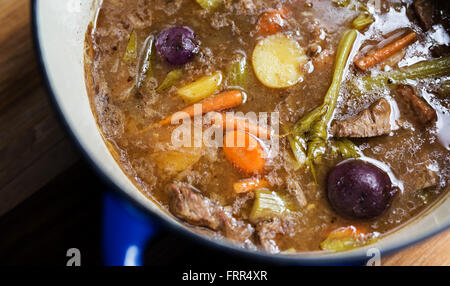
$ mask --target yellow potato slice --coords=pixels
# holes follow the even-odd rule
[[[300,45],[293,39],[283,34],[279,33],[274,35],[269,36],[259,41],[256,46],[253,53],[253,67],[256,75],[260,82],[266,86],[272,88],[285,88],[290,87],[296,84],[302,79],[303,75],[302,67],[307,61],[307,59],[304,52]]]
[[[221,71],[219,71],[209,76],[205,76],[181,88],[177,92],[177,94],[184,99],[187,103],[195,103],[209,97],[219,89],[221,85],[223,77]]]
[[[202,148],[184,148],[179,150],[171,150],[159,153],[153,154],[152,158],[155,162],[158,167],[163,170],[170,173],[177,173],[185,170],[197,163],[200,159],[202,155]]]

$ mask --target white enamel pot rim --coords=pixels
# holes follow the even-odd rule
[[[145,197],[134,185],[121,170],[108,151],[101,137],[89,104],[84,78],[84,37],[88,24],[95,16],[96,6],[101,0],[32,0],[33,31],[36,49],[52,101],[79,148],[102,177],[129,200],[173,229],[201,242],[235,254],[250,256],[274,263],[312,265],[346,264],[366,259],[367,250],[376,247],[384,254],[389,253],[422,240],[448,228],[450,224],[450,202],[448,193],[440,202],[408,224],[372,245],[346,252],[336,253],[328,253],[319,251],[302,253],[295,255],[276,255],[244,249],[224,241],[217,241],[193,232],[183,224],[173,218],[158,208],[156,204]]]

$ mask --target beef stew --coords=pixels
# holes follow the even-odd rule
[[[445,51],[450,45],[447,1],[428,1],[243,0],[104,0],[86,35],[86,81],[92,109],[106,144],[123,170],[143,193],[173,215],[199,231],[218,239],[225,238],[243,247],[277,253],[289,253],[319,250],[342,251],[372,243],[405,224],[448,193],[450,178],[450,118],[449,103],[450,59]],[[173,142],[183,137],[183,145]],[[205,134],[211,138],[206,145]]]

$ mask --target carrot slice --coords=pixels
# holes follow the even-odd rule
[[[321,241],[320,247],[322,250],[333,251],[341,251],[350,250],[361,246],[376,240],[367,235],[364,228],[358,228],[352,225],[344,227],[341,227],[332,231],[322,243]]]
[[[270,187],[270,183],[266,180],[261,178],[255,177],[253,178],[252,178],[241,180],[235,183],[234,183],[233,187],[236,193],[240,194],[245,193],[247,193],[253,190],[261,188],[268,188]]]
[[[371,67],[381,62],[385,59],[391,56],[413,42],[416,39],[417,35],[414,31],[406,35],[406,36],[383,48],[368,56],[359,59],[355,62],[356,66],[362,70],[366,70]]]
[[[177,121],[188,118],[192,118],[197,115],[202,115],[212,111],[218,111],[231,108],[241,104],[244,100],[245,96],[243,92],[238,90],[232,90],[221,93],[214,97],[206,99],[200,103],[192,105],[178,112],[171,115],[163,120],[144,129],[139,132],[141,134],[146,132],[152,129],[157,127],[166,125],[171,124],[172,121]]]
[[[237,130],[233,131],[230,131],[225,135],[223,148],[225,156],[235,167],[248,174],[259,174],[263,172],[267,160],[264,158],[265,152],[260,142],[252,135],[243,131]]]
[[[222,128],[227,131],[230,130],[239,130],[244,131],[262,139],[269,139],[274,136],[273,131],[269,128],[264,127],[245,118],[239,117],[229,113],[227,114],[221,113],[219,114],[221,121],[214,117],[212,119],[214,127],[218,128]]]
[[[271,10],[263,13],[258,22],[257,27],[257,31],[259,35],[264,36],[275,34],[282,31],[283,27],[286,25],[286,21],[288,10],[287,8],[281,8],[277,10]]]

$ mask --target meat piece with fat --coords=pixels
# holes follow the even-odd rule
[[[261,246],[264,250],[270,253],[276,253],[280,252],[279,248],[275,240],[276,236],[285,234],[284,228],[280,219],[277,218],[272,221],[266,221],[259,223],[256,229]]]
[[[296,225],[292,218],[293,217],[286,217],[282,218],[273,218],[272,220],[268,220],[260,222],[256,227],[257,236],[259,240],[261,246],[266,252],[273,253],[279,253],[280,251],[279,247],[276,241],[277,237],[278,236],[293,235],[296,230]]]
[[[414,11],[419,21],[421,26],[425,31],[429,30],[432,27],[433,23],[433,13],[434,5],[433,1],[427,0],[415,0],[413,4]]]
[[[229,239],[241,243],[250,244],[250,238],[254,231],[253,227],[249,224],[243,221],[237,219],[232,216],[231,212],[224,208],[219,204],[202,195],[199,191],[190,186],[179,184],[171,184],[168,188],[171,197],[169,206],[170,210],[176,217],[194,225],[208,228],[219,232]]]
[[[422,99],[417,96],[415,89],[410,86],[406,85],[399,85],[396,90],[397,94],[399,94],[403,99],[407,101],[419,119],[422,124],[426,125],[433,122],[437,120],[437,115],[435,110],[431,107]]]
[[[336,121],[332,124],[331,131],[334,137],[366,138],[379,136],[389,134],[391,131],[390,117],[391,113],[391,108],[390,104],[386,99],[382,98],[373,104],[367,109],[361,112],[357,115],[353,117],[342,120]]]

